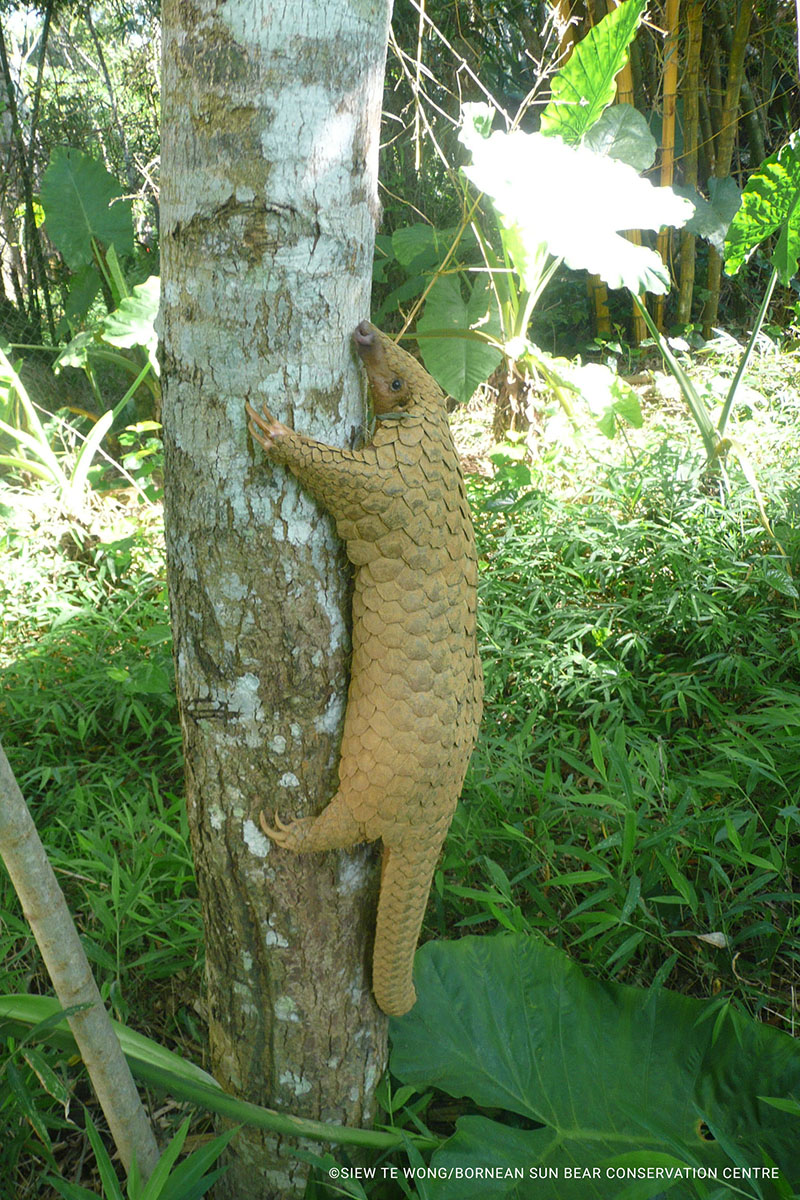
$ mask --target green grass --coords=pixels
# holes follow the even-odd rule
[[[126,1020],[137,998],[182,970],[195,973],[200,955],[199,918],[182,793],[182,760],[174,688],[160,534],[142,529],[109,541],[66,533],[55,548],[46,529],[7,527],[0,553],[15,564],[4,584],[5,659],[0,698],[4,746],[74,911],[80,914],[86,947],[119,1018]],[[4,911],[14,903],[7,881],[2,896]]]
[[[473,496],[483,569],[481,611],[487,713],[464,797],[448,843],[438,899],[441,927],[536,930],[597,973],[648,986],[655,981],[695,994],[731,997],[753,1012],[791,1028],[792,992],[798,980],[798,905],[792,885],[800,865],[800,763],[795,752],[800,726],[800,617],[793,578],[800,554],[796,496],[788,488],[774,518],[788,564],[757,521],[752,498],[743,482],[726,503],[702,480],[684,451],[665,444],[595,478],[576,502],[556,498],[510,460],[495,483],[478,482]]]
[[[0,552],[4,566],[0,588],[3,631],[0,679],[0,722],[3,744],[74,916],[99,985],[115,1016],[191,1057],[202,1056],[204,1037],[193,1009],[201,987],[202,933],[182,792],[182,759],[173,678],[160,529],[120,519],[111,501],[105,507],[106,525],[89,536],[69,529],[46,515],[46,497],[6,494]],[[63,1103],[70,1074],[63,1054],[9,1043],[0,1050],[0,1180],[15,1180],[14,1198],[55,1195],[41,1189],[42,1167],[79,1159],[83,1134],[64,1115]],[[7,876],[0,868],[0,992],[53,992]],[[78,1096],[89,1098],[79,1083]]]

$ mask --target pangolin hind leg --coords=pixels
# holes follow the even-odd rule
[[[390,847],[384,843],[381,882],[373,960],[373,990],[379,1007],[390,1016],[401,1016],[415,1004],[416,994],[412,980],[413,961],[434,871],[441,849],[441,840],[436,838],[422,845],[403,843]]]
[[[260,818],[262,829],[277,846],[297,852],[313,852],[347,848],[369,840],[362,824],[354,818],[341,793],[337,792],[322,813],[315,817],[300,818],[285,823],[274,813],[275,828],[268,825],[263,812]]]

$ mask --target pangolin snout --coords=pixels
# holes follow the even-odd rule
[[[364,320],[356,328],[353,335],[354,341],[359,352],[362,353],[372,348],[375,341],[375,331],[368,321]]]

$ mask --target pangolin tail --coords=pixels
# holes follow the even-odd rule
[[[379,1007],[390,1016],[401,1016],[413,1006],[417,997],[412,980],[413,961],[435,866],[442,847],[438,840],[432,844],[410,848],[384,845],[380,893],[373,960],[373,989]]]

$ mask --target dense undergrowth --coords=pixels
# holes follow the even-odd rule
[[[791,570],[800,556],[796,492],[787,488],[775,528],[789,562],[758,522],[752,496],[744,485],[726,500],[688,464],[684,450],[666,445],[615,468],[575,500],[558,500],[534,483],[519,487],[518,468],[475,490],[483,571],[481,616],[488,710],[467,796],[454,823],[446,863],[451,914],[461,928],[487,920],[518,931],[539,931],[595,971],[648,987],[655,980],[694,994],[734,996],[752,1012],[792,1028],[792,993],[797,981],[798,911],[792,884],[798,865],[800,768],[794,748],[800,727],[800,625]]]
[[[512,929],[545,937],[599,977],[715,997],[792,1033],[800,944],[794,880],[798,872],[800,687],[800,631],[795,583],[800,559],[800,495],[790,414],[761,465],[775,537],[761,526],[751,490],[734,475],[727,494],[684,443],[656,428],[598,458],[562,446],[530,467],[509,448],[496,458],[496,476],[470,478],[482,568],[480,620],[487,705],[481,736],[434,888],[426,927],[428,937]],[[2,741],[53,861],[103,990],[117,1016],[190,1057],[202,1058],[201,927],[182,800],[180,740],[173,689],[162,545],[158,522],[137,523],[112,499],[99,500],[95,532],[81,535],[50,517],[43,492],[4,494],[1,706]],[[38,1195],[36,1162],[56,1162],[72,1132],[40,1059],[18,1054],[0,1081],[0,1113],[11,1134],[0,1148],[0,1178],[17,1180],[15,1196]],[[27,928],[4,873],[0,880],[0,993],[49,990]],[[66,1064],[53,1055],[44,1065],[61,1077]]]

